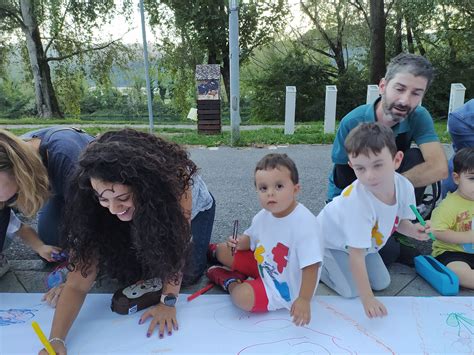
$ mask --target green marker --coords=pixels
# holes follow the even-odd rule
[[[420,214],[417,209],[414,205],[411,205],[409,206],[413,212],[416,216],[417,219],[422,226],[425,226],[426,224],[425,220],[423,218]],[[431,233],[433,232],[429,232],[428,234],[430,238],[434,241],[436,240],[435,236]]]

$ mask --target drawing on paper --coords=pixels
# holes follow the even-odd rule
[[[24,323],[29,320],[33,318],[38,310],[36,309],[9,309],[5,310],[0,310],[0,326],[7,326],[15,324]]]

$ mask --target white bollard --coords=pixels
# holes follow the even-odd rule
[[[296,97],[296,86],[286,86],[286,90],[285,113],[285,125],[284,134],[289,135],[294,133],[295,119]]]
[[[448,119],[447,121],[449,120],[449,113],[455,110],[464,104],[465,92],[466,88],[465,87],[462,83],[451,83],[450,97],[448,109]],[[449,127],[447,122],[447,132],[448,131],[449,133]]]
[[[187,116],[187,118],[193,121],[196,121],[197,123],[198,119],[197,108],[190,108],[189,112]]]
[[[464,104],[464,101],[466,88],[463,84],[459,83],[453,83],[452,85],[451,83],[450,98],[449,102],[448,113],[449,113],[453,111]]]
[[[378,85],[368,85],[367,87],[367,91],[366,104],[371,104],[380,96],[379,93],[379,89]]]
[[[324,133],[334,133],[335,131],[336,108],[337,94],[337,87],[332,85],[326,86],[325,104],[324,127]]]

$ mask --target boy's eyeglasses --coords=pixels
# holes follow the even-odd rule
[[[9,200],[4,201],[4,205],[10,207],[17,201],[18,197],[18,193],[15,193],[13,196],[8,199]]]

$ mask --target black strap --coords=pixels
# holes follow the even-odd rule
[[[356,176],[353,169],[347,164],[335,164],[333,172],[333,178],[335,186],[341,189],[343,189],[348,186],[354,181],[356,180]]]
[[[10,219],[10,213],[11,209],[8,207],[6,207],[0,210],[0,251],[2,251],[6,237],[6,235]]]

